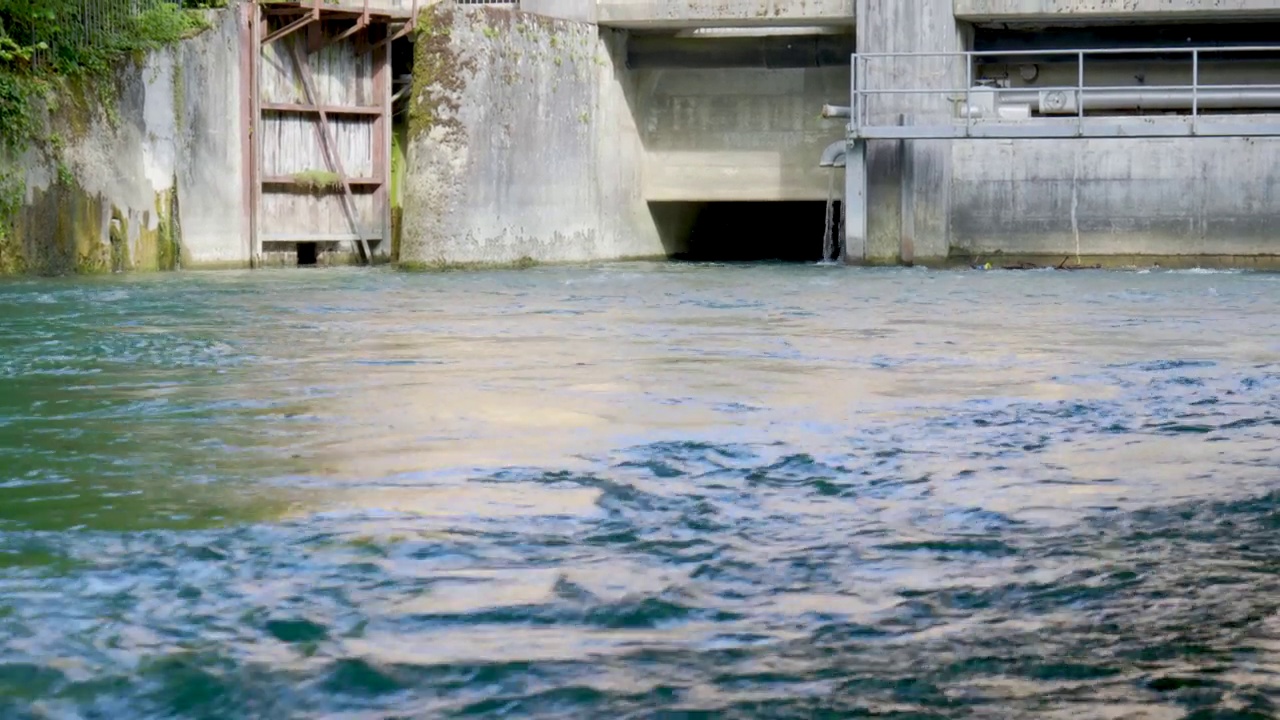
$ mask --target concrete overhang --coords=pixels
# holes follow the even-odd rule
[[[679,30],[700,28],[833,27],[853,27],[856,0],[600,0],[596,6],[597,22],[602,26],[640,30]]]
[[[1280,18],[1280,3],[1275,0],[954,0],[954,13],[957,19],[977,23],[1032,23],[1040,25],[1073,25],[1096,22],[1220,21],[1241,21]]]

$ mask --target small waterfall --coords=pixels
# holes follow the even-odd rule
[[[836,255],[832,260],[843,262],[845,258],[845,248],[846,230],[847,204],[842,198],[841,203],[838,227],[835,243]]]
[[[835,197],[836,181],[836,174],[833,170],[829,176],[829,183],[828,196],[825,213],[825,220],[823,242],[823,253],[821,262],[826,263],[833,260],[833,212]]]

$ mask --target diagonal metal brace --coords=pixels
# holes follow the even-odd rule
[[[321,9],[320,0],[313,0],[312,8],[307,15],[279,29],[275,32],[270,34],[262,40],[262,45],[267,45],[306,27],[315,22],[319,22]]]
[[[318,98],[309,64],[300,52],[297,44],[292,44],[292,55],[302,81],[308,100],[318,113],[320,122],[317,128],[322,149],[332,170],[337,174],[343,190],[343,206],[359,242],[358,248],[362,251],[365,262],[371,265],[373,259],[364,231],[359,220],[351,186],[332,135],[327,113]]]

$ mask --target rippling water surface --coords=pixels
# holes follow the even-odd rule
[[[1280,276],[1255,274],[870,271],[808,266],[621,265],[590,268],[416,275],[352,270],[266,272],[0,283],[0,718],[778,717],[1027,718],[1273,718],[1280,709]]]

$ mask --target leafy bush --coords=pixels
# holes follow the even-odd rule
[[[33,97],[47,86],[48,81],[61,77],[103,76],[120,57],[133,53],[154,50],[195,34],[205,28],[205,19],[194,9],[224,6],[227,0],[164,0],[135,15],[135,3],[130,0],[2,0],[0,4],[0,143],[12,149],[25,145],[34,129],[31,113]]]

